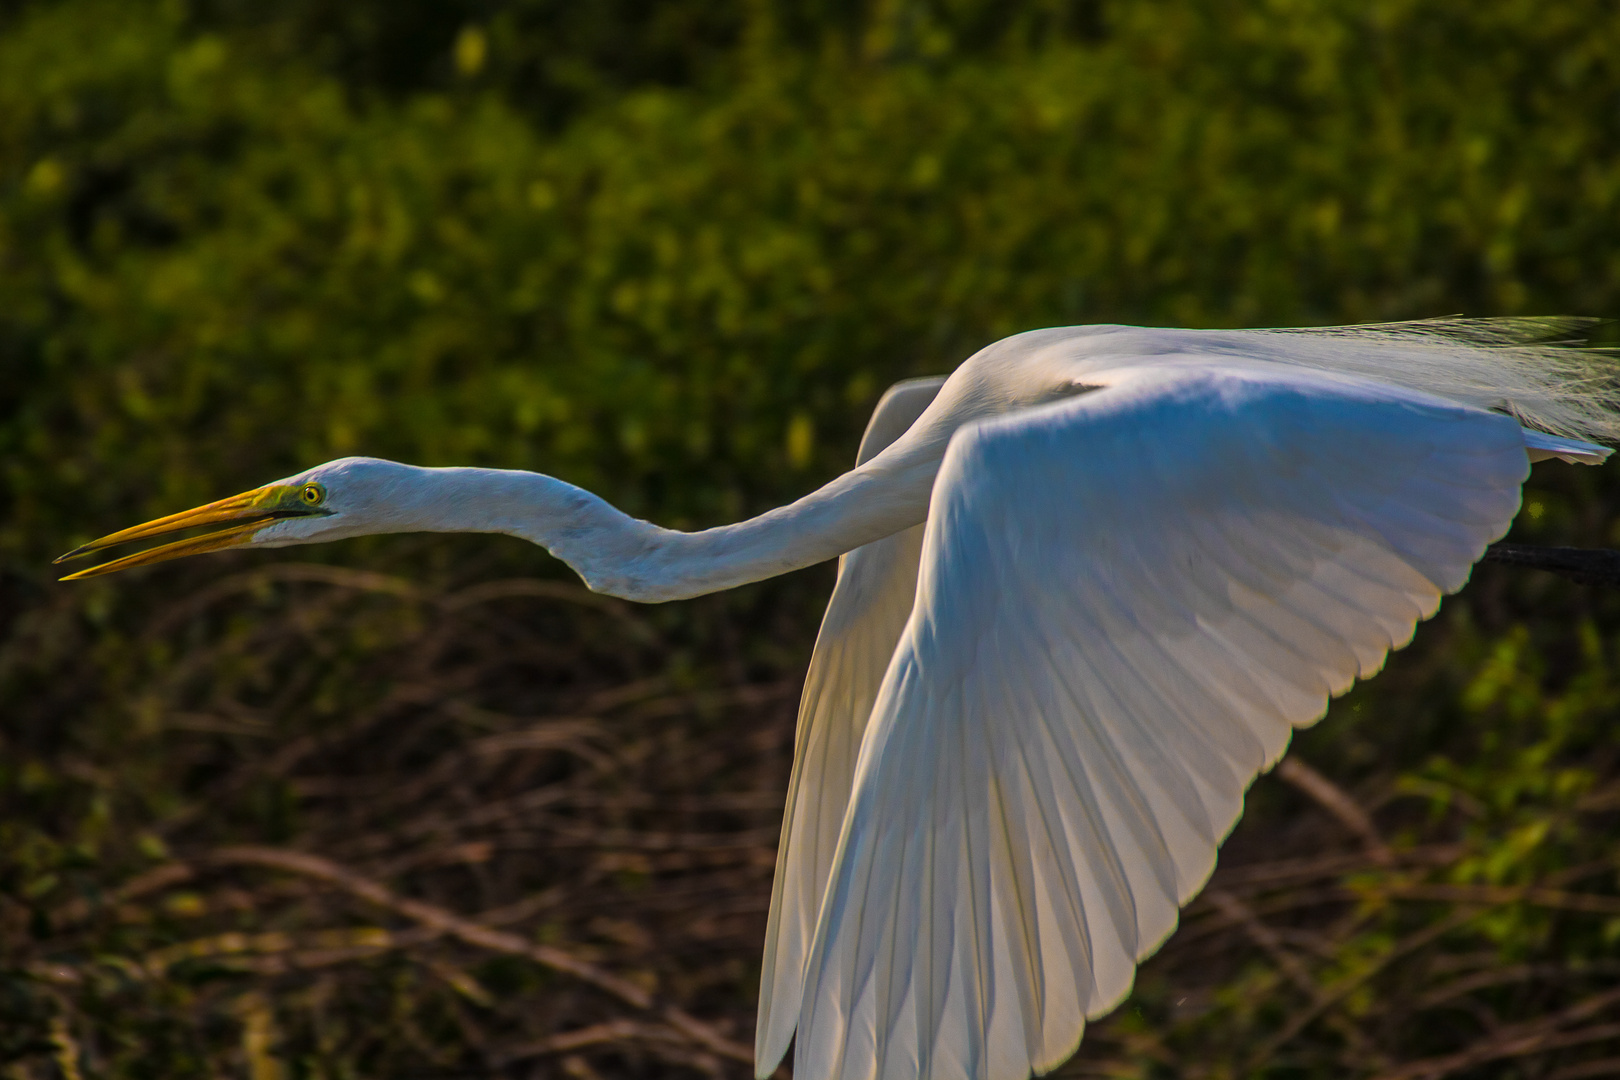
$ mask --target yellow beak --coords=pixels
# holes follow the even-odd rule
[[[230,528],[160,546],[97,565],[61,578],[65,581],[81,579],[196,554],[243,546],[260,529],[282,518],[326,513],[322,510],[299,503],[299,487],[288,485],[270,485],[113,533],[81,546],[53,561],[59,563],[117,545],[206,525],[229,524]]]

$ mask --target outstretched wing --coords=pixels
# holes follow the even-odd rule
[[[923,530],[921,525],[849,552],[840,559],[837,582],[819,632],[801,700],[794,761],[776,867],[763,963],[755,1057],[775,1063],[783,1056],[798,1020],[803,968],[848,801],[857,752],[880,684],[913,605]],[[937,395],[945,377],[904,380],[887,390],[875,409],[859,447],[856,465],[863,464],[906,432]]]
[[[1111,1008],[1128,993],[1137,963],[1161,943],[1213,868],[1217,847],[1239,817],[1247,785],[1283,753],[1293,729],[1319,719],[1330,697],[1377,670],[1510,524],[1529,465],[1520,426],[1506,416],[1348,377],[1238,367],[1131,373],[1106,390],[962,429],[953,440],[933,492],[915,608],[887,672],[859,755],[855,784],[806,972],[795,1067],[797,1080],[928,1077],[1015,1080],[1057,1067],[1077,1046],[1086,1020]]]

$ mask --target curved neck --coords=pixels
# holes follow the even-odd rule
[[[575,570],[592,590],[644,603],[681,599],[731,588],[825,561],[925,520],[940,453],[933,446],[917,446],[907,453],[896,447],[791,504],[742,522],[691,533],[666,529],[628,516],[592,493],[540,473],[472,468],[414,469],[408,504],[393,503],[390,531],[497,532],[521,537],[544,547]]]

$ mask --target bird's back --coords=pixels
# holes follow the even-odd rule
[[[1573,347],[1570,339],[1581,336],[1596,320],[1569,318],[1462,319],[1458,318],[1344,327],[1216,330],[1100,325],[1036,330],[1006,338],[978,351],[955,372],[940,398],[964,422],[979,414],[1011,411],[1108,382],[1111,372],[1148,366],[1267,364],[1358,376],[1513,415],[1527,427],[1574,439],[1620,440],[1620,381],[1613,356],[1606,350]]]

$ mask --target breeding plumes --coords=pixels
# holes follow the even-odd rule
[[[842,557],[803,695],[765,948],[755,1064],[769,1075],[795,1036],[798,1078],[1020,1078],[1056,1067],[1076,1048],[1087,1020],[1113,1008],[1208,876],[1251,782],[1356,679],[1374,674],[1510,526],[1532,459],[1599,464],[1620,432],[1620,407],[1606,356],[1542,341],[1582,329],[1576,320],[1449,320],[1313,330],[1205,331],[1098,326],[1030,331],[983,348],[948,377],[899,383],[877,405],[854,469],[792,504],[734,525],[683,534],[630,518],[589,493],[543,474],[472,468],[428,469],[360,457],[333,461],[265,487],[110,535],[63,558],[206,524],[225,529],[95,566],[77,578],[223,547],[276,547],[386,531],[508,532],[546,547],[598,591],[649,603],[695,596]]]

